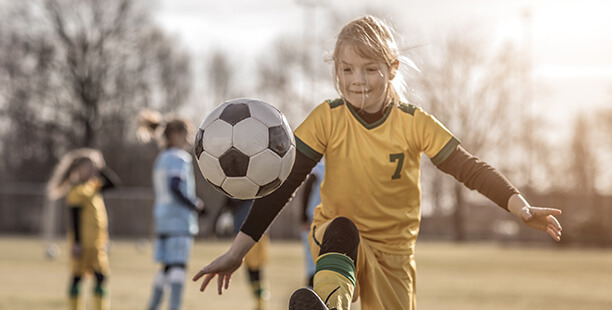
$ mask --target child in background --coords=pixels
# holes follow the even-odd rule
[[[270,297],[270,293],[265,284],[263,273],[263,268],[268,261],[269,255],[269,246],[270,242],[269,235],[265,234],[260,240],[246,255],[244,261],[248,277],[248,282],[251,288],[252,295],[256,305],[255,310],[262,310],[267,309],[267,304]],[[228,197],[226,205],[231,210],[234,217],[234,233],[239,233],[240,229],[250,210],[253,200],[241,200]]]
[[[70,152],[64,156],[54,170],[47,187],[48,196],[52,201],[65,197],[65,202],[69,210],[69,242],[71,250],[71,272],[72,278],[69,290],[69,301],[70,309],[80,309],[80,282],[83,276],[89,272],[93,273],[95,281],[93,304],[95,310],[110,309],[105,285],[109,272],[107,253],[108,235],[108,219],[105,205],[101,191],[115,187],[118,183],[118,179],[115,173],[107,167],[100,151],[94,149],[82,148]]]
[[[143,143],[155,138],[161,150],[155,161],[152,173],[155,197],[154,210],[154,218],[156,237],[154,245],[155,249],[155,260],[161,264],[161,268],[155,276],[152,293],[148,308],[152,310],[158,309],[162,301],[166,286],[170,287],[169,309],[174,310],[180,309],[187,265],[193,245],[194,237],[199,232],[198,213],[204,213],[204,202],[196,196],[195,187],[195,179],[191,154],[184,149],[190,145],[187,139],[191,127],[188,121],[180,118],[166,117],[155,111],[143,110],[140,115],[138,133],[139,138]]]
[[[303,229],[300,235],[304,248],[304,258],[307,283],[307,288],[312,288],[315,271],[315,267],[309,244],[308,235],[313,220],[314,210],[321,202],[320,189],[323,180],[325,167],[324,166],[324,162],[322,159],[313,169],[307,178],[303,186],[305,187],[302,199],[302,208],[303,206],[302,219]]]
[[[311,252],[316,259],[316,270],[313,290],[302,288],[293,293],[289,303],[289,309],[349,309],[352,301],[359,297],[363,309],[415,309],[416,267],[414,252],[421,218],[420,199],[420,156],[424,152],[438,169],[453,176],[467,187],[478,191],[530,227],[543,231],[558,242],[561,236],[561,226],[555,217],[562,212],[557,209],[532,207],[515,187],[495,169],[467,152],[456,137],[435,118],[418,107],[402,100],[400,79],[398,73],[401,57],[391,29],[379,18],[365,16],[347,23],[338,36],[333,54],[336,85],[341,98],[326,101],[315,108],[294,132],[298,151],[292,171],[281,187],[268,196],[255,200],[249,215],[228,251],[199,271],[193,281],[203,278],[200,290],[204,290],[212,279],[217,276],[217,289],[219,293],[228,288],[231,275],[240,265],[244,256],[257,241],[319,160],[325,156],[326,169],[321,192],[322,203],[316,208],[309,236]]]

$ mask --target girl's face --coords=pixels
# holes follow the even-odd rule
[[[180,148],[185,147],[188,143],[187,136],[187,132],[185,131],[174,131],[170,134],[169,139],[169,145],[175,147]]]
[[[378,61],[360,56],[350,44],[340,48],[337,66],[337,73],[340,91],[348,102],[353,106],[370,113],[375,113],[381,110],[385,102],[387,94],[390,77],[389,70],[386,64]]]
[[[86,181],[93,177],[95,174],[96,170],[92,161],[86,160],[79,165],[77,170],[79,179],[82,182]]]

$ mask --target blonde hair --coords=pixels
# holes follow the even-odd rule
[[[50,179],[47,184],[47,195],[50,200],[56,200],[66,195],[71,185],[79,181],[78,179],[77,170],[83,163],[88,162],[92,163],[96,169],[101,170],[105,165],[105,161],[102,154],[99,150],[90,148],[81,148],[72,151],[63,156],[59,163],[55,167]]]
[[[155,140],[160,148],[164,148],[168,146],[168,141],[171,134],[177,132],[189,133],[191,130],[191,126],[190,122],[182,118],[171,116],[163,116],[160,112],[147,109],[143,109],[139,114],[138,120],[137,137],[143,143],[147,143],[152,140]]]
[[[339,77],[338,73],[340,64],[339,57],[342,47],[350,46],[354,49],[356,53],[362,57],[372,59],[385,64],[389,70],[390,76],[387,98],[388,104],[392,104],[401,101],[403,97],[401,93],[405,87],[403,79],[401,75],[394,65],[402,59],[401,55],[394,37],[392,28],[378,18],[367,15],[351,21],[344,26],[338,35],[332,57],[334,64],[334,73],[336,89],[342,94],[339,85]]]

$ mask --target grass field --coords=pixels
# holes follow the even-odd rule
[[[434,243],[423,241],[417,245],[418,287],[417,297],[419,310],[438,309],[514,309],[612,309],[612,249],[571,249],[524,247],[504,247],[493,243],[470,244]],[[0,309],[20,310],[25,309],[66,309],[66,297],[68,278],[68,262],[65,249],[62,242],[62,254],[55,260],[45,260],[43,243],[37,239],[5,236],[0,239]],[[157,267],[152,261],[150,245],[139,251],[134,241],[114,241],[110,255],[112,274],[110,280],[110,293],[113,309],[145,309],[153,276]],[[303,279],[302,251],[299,242],[273,242],[271,249],[271,262],[265,271],[271,291],[270,310],[285,309],[290,292],[302,285]],[[252,301],[248,292],[244,270],[239,270],[232,280],[231,288],[222,296],[217,296],[214,289],[200,294],[197,284],[189,281],[185,291],[183,309],[252,309]],[[190,278],[195,272],[227,249],[230,242],[215,242],[201,241],[196,244],[188,274]],[[87,289],[82,291],[89,293],[91,282],[86,280]]]

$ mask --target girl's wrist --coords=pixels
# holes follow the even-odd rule
[[[522,195],[518,194],[514,194],[509,198],[508,203],[508,209],[511,213],[520,218],[521,218],[521,210],[525,207],[530,207],[530,205]]]
[[[234,258],[242,260],[253,246],[255,245],[256,241],[248,235],[242,232],[239,232],[236,237],[229,250],[227,254]]]

